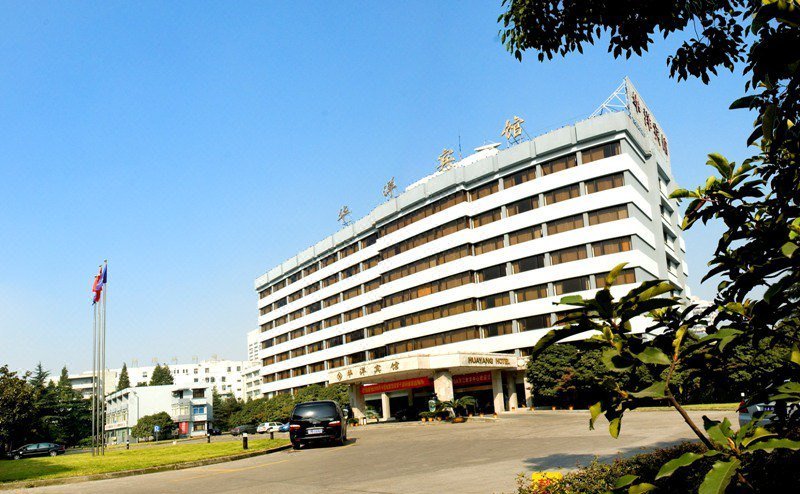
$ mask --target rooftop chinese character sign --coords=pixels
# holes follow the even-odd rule
[[[647,106],[630,80],[626,76],[625,81],[625,88],[628,112],[647,138],[651,139],[655,146],[663,152],[665,157],[669,158],[668,142],[660,126]]]

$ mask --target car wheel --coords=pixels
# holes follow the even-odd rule
[[[49,456],[53,457],[57,456],[58,453],[55,451],[50,451],[49,454]]]
[[[301,444],[298,442],[293,442],[292,445],[293,450],[299,450],[301,448]]]
[[[12,456],[14,460],[19,460],[21,459],[21,455],[17,454],[16,454]]]

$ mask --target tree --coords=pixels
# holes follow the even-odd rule
[[[72,389],[71,383],[69,377],[68,371],[66,366],[62,367],[62,368],[58,383],[58,387],[62,389],[66,389],[67,388]]]
[[[138,438],[147,438],[151,436],[155,436],[154,431],[154,426],[160,426],[159,439],[172,437],[175,430],[175,424],[170,416],[167,412],[158,412],[158,413],[141,417],[131,431],[131,436]]]
[[[41,362],[38,363],[32,375],[30,376],[29,381],[32,386],[37,389],[42,390],[45,388],[50,372],[44,369]]]
[[[677,308],[678,299],[666,295],[675,288],[667,283],[647,282],[616,301],[605,288],[590,300],[566,296],[561,302],[578,308],[563,320],[564,329],[547,335],[535,348],[535,356],[556,341],[589,329],[601,332],[593,341],[602,348],[604,366],[620,375],[633,368],[661,368],[661,379],[646,388],[620,388],[592,406],[590,427],[602,412],[609,421],[611,435],[619,434],[623,412],[648,401],[667,402],[677,410],[714,458],[700,491],[723,492],[731,485],[752,489],[742,465],[752,464],[754,453],[800,448],[800,443],[786,438],[799,419],[788,412],[790,403],[800,401],[800,249],[800,130],[796,124],[800,115],[800,73],[796,54],[800,51],[800,12],[796,1],[723,0],[708,2],[609,1],[503,0],[508,9],[500,17],[502,43],[519,60],[527,49],[537,50],[539,60],[578,51],[608,32],[609,51],[616,57],[646,52],[657,31],[665,37],[691,26],[695,30],[667,60],[671,75],[679,80],[697,76],[707,84],[720,67],[735,71],[737,63],[743,62],[746,95],[732,102],[731,109],[749,109],[757,114],[747,145],[756,145],[757,153],[737,166],[718,153],[710,153],[707,163],[716,173],[695,190],[677,189],[671,197],[688,200],[683,227],[688,230],[698,222],[721,221],[727,229],[718,241],[706,278],[721,276],[715,301],[719,312],[709,324],[696,318],[688,309]],[[704,421],[702,429],[684,411],[675,381],[681,367],[688,380],[701,379],[705,368],[724,368],[734,357],[735,343],[745,340],[755,349],[767,342],[788,347],[786,364],[763,376],[753,401],[775,401],[779,424],[768,432],[755,421],[735,431],[728,422]],[[657,477],[664,477],[704,456],[684,456],[663,466]],[[651,315],[656,322],[643,334],[630,334],[631,318]],[[705,337],[691,330],[698,325],[706,326]],[[629,487],[642,492],[650,487],[647,483]],[[631,485],[637,479],[620,479],[622,487]],[[613,270],[606,285],[616,277]]]
[[[18,377],[16,372],[11,372],[5,364],[4,366],[0,366],[0,451],[10,450],[25,440],[30,424],[35,418],[35,397],[32,387],[27,381],[29,374]]]
[[[174,384],[174,379],[170,371],[169,367],[165,364],[163,367],[157,364],[153,371],[149,385],[152,386],[165,385]]]
[[[117,387],[117,391],[131,387],[126,363],[123,363],[123,365],[119,378]]]

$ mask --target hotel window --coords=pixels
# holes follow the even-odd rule
[[[512,263],[512,272],[516,274],[527,271],[538,269],[544,267],[544,255],[541,254],[517,260]]]
[[[325,340],[325,344],[326,348],[330,348],[338,346],[343,344],[343,337],[340,335]]]
[[[375,233],[361,240],[361,247],[362,249],[371,245],[375,244],[379,236]]]
[[[323,344],[320,340],[320,342],[316,342],[308,345],[306,345],[306,353],[308,354],[313,353],[319,351],[323,349]]]
[[[351,343],[351,342],[360,340],[365,338],[365,331],[364,329],[360,329],[346,334],[345,337],[345,342],[347,343]]]
[[[498,182],[495,180],[491,182],[484,185],[471,190],[470,193],[470,200],[473,201],[487,196],[495,193],[499,190],[498,186]]]
[[[502,323],[491,324],[483,327],[483,337],[486,338],[504,335],[513,333],[512,321],[500,322]]]
[[[350,277],[358,273],[359,271],[359,266],[360,265],[356,264],[354,265],[349,267],[341,271],[341,278],[342,280]]]
[[[413,325],[427,322],[441,318],[456,315],[475,310],[475,303],[473,299],[469,299],[421,311],[411,314],[388,320],[385,323],[386,330],[392,330]]]
[[[284,297],[275,302],[274,305],[275,308],[280,308],[286,305],[287,303],[287,299],[288,298]]]
[[[552,221],[547,223],[547,232],[549,236],[584,227],[583,217],[581,214],[567,217]]]
[[[276,362],[281,362],[286,360],[290,357],[289,354],[291,352],[286,351],[279,354],[275,355],[275,358]]]
[[[298,272],[288,277],[288,283],[290,284],[294,283],[298,281],[302,278],[302,272]]]
[[[617,142],[610,143],[594,147],[581,151],[582,159],[583,164],[620,154],[620,144],[617,140]]]
[[[324,324],[325,328],[329,328],[338,324],[340,324],[340,318],[341,314],[334,316],[324,320]]]
[[[288,341],[288,333],[284,333],[275,337],[275,344],[280,344],[285,342]]]
[[[368,354],[370,360],[373,360],[385,357],[388,355],[387,349],[384,345],[376,348],[369,350]]]
[[[532,240],[538,238],[542,238],[542,229],[540,224],[535,226],[515,231],[509,234],[509,241],[510,245],[514,245]]]
[[[538,197],[533,196],[511,203],[506,206],[507,210],[507,216],[511,216],[533,210],[538,207]]]
[[[578,197],[580,194],[579,184],[568,185],[548,192],[544,196],[546,205],[554,204],[559,202]]]
[[[555,293],[557,295],[581,291],[589,289],[589,276],[582,276],[584,277],[579,277],[562,280],[554,283]]]
[[[477,228],[488,224],[501,219],[501,208],[496,208],[498,209],[491,210],[473,217],[472,220],[472,228]]]
[[[303,274],[304,277],[309,275],[315,272],[319,269],[319,265],[316,261],[302,270]]]
[[[339,251],[339,259],[342,259],[353,254],[359,250],[359,246],[358,242],[357,242],[350,245]]]
[[[475,255],[479,255],[493,251],[498,249],[503,248],[504,244],[503,236],[499,236],[474,244]]]
[[[276,373],[276,375],[278,380],[289,379],[291,376],[291,372],[290,370],[286,370]]]
[[[297,348],[290,351],[290,354],[291,358],[296,358],[294,357],[302,356],[306,354],[305,348],[306,347],[302,346]]]
[[[263,377],[263,383],[270,383],[275,381],[276,379],[276,375],[274,374],[270,374]]]
[[[275,356],[271,356],[262,359],[262,365],[265,366],[273,364],[275,361]]]
[[[609,175],[591,180],[585,183],[587,194],[589,194],[624,186],[624,178],[622,173],[616,173],[618,174]]]
[[[260,309],[260,315],[262,315],[262,316],[268,313],[272,310],[271,305],[272,304],[268,304],[268,305]]]
[[[596,242],[592,244],[593,252],[595,257],[631,250],[631,237],[622,237],[620,238],[612,239],[600,242]]]
[[[337,255],[338,254],[334,253],[326,257],[321,260],[321,267],[326,267],[336,261],[336,257]]]
[[[517,302],[523,302],[535,300],[547,297],[548,295],[547,285],[544,284],[534,286],[520,289],[516,290]]]
[[[343,300],[348,300],[358,295],[359,295],[360,290],[360,286],[356,286],[356,287],[350,289],[343,292],[342,291]]]
[[[510,304],[510,296],[508,292],[503,292],[497,294],[485,297],[479,299],[479,305],[481,310],[485,310],[498,307],[504,306]]]
[[[343,357],[339,357],[328,360],[328,368],[331,369],[341,367],[345,365]]]
[[[362,262],[362,271],[368,269],[375,267],[378,264],[380,256],[375,256],[373,257],[368,259]]]
[[[365,305],[364,310],[365,314],[372,314],[377,312],[381,310],[382,309],[382,305],[380,301]]]
[[[535,179],[535,167],[530,167],[530,168],[517,172],[509,176],[504,178],[504,190],[509,188]]]
[[[320,330],[320,323],[318,322],[316,323],[310,324],[305,327],[306,331],[306,334],[310,334]]]
[[[285,315],[278,318],[273,321],[275,327],[285,324],[287,321],[287,315],[286,317]]]
[[[550,317],[548,313],[543,315],[539,315],[526,318],[518,321],[520,331],[526,331],[538,329],[542,329],[546,328],[550,326]]]
[[[363,362],[367,360],[366,356],[366,352],[361,351],[363,352],[359,352],[349,355],[348,358],[348,364],[354,364]]]
[[[331,285],[337,281],[338,281],[338,272],[327,277],[322,280],[322,286],[323,288]]]
[[[588,213],[589,225],[594,225],[618,220],[628,218],[628,211],[626,205],[619,205],[621,206],[616,206],[593,211]]]
[[[568,169],[577,166],[576,154],[572,154],[564,157],[552,160],[542,164],[542,176],[547,175]]]
[[[367,328],[367,333],[368,337],[371,337],[379,335],[383,333],[384,329],[383,325],[379,324],[380,325],[375,325]]]
[[[339,302],[340,300],[340,294],[338,293],[336,294],[331,296],[327,298],[323,299],[323,307],[327,308]]]
[[[315,292],[319,290],[320,288],[320,284],[319,282],[315,282],[305,287],[305,294],[307,295]]]
[[[634,269],[630,268],[621,271],[617,277],[613,285],[620,285],[624,284],[635,283],[636,279]],[[605,282],[605,278],[610,273],[599,273],[595,275],[595,284],[597,288],[603,288],[606,286]]]
[[[273,338],[269,338],[269,339],[263,341],[261,347],[263,349],[269,348],[270,347],[274,345],[274,340]],[[197,369],[193,369],[195,370],[195,374],[197,373]]]
[[[379,232],[381,236],[387,235],[424,218],[442,211],[448,208],[467,200],[467,193],[464,191],[460,191],[438,200],[426,206],[408,214],[382,227]]]
[[[382,283],[387,283],[438,265],[465,257],[469,256],[472,248],[468,245],[462,245],[408,264],[385,273],[382,278]]]
[[[449,222],[445,224],[409,238],[385,249],[381,253],[382,259],[387,259],[391,257],[414,248],[464,229],[468,228],[468,218],[464,217]]]
[[[572,247],[555,251],[550,253],[551,260],[550,264],[555,265],[587,258],[587,251],[585,245],[581,245]]]
[[[310,373],[320,372],[325,370],[325,365],[324,361],[322,362],[318,362],[311,364],[310,363],[308,367]]]
[[[302,366],[292,369],[292,374],[294,377],[301,376],[306,374],[306,368],[305,366]]]
[[[286,279],[283,279],[275,285],[274,286],[274,290],[276,291],[281,289],[287,286],[287,282]]]
[[[478,274],[478,281],[483,282],[506,276],[506,267],[504,263],[499,265],[493,266],[485,268],[477,272]]]
[[[375,289],[379,287],[380,285],[380,277],[365,283],[364,286],[364,293],[366,293]]]
[[[307,313],[310,314],[319,311],[321,308],[321,302],[318,301],[313,303],[308,306],[307,307]]]
[[[299,309],[295,311],[294,311],[287,316],[290,321],[295,320],[303,316],[303,309]]]
[[[266,297],[270,294],[270,290],[266,289],[260,292],[259,293],[259,299],[262,299]]]
[[[304,336],[304,328],[299,328],[301,329],[297,329],[290,332],[290,336],[292,340]]]
[[[357,318],[361,317],[363,314],[363,310],[360,306],[358,308],[348,311],[343,314],[344,320],[344,322],[348,322]]]

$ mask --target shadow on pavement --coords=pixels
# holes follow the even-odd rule
[[[586,453],[587,454],[553,454],[545,456],[528,458],[523,461],[526,465],[526,469],[530,471],[536,471],[552,469],[574,469],[580,467],[586,466],[596,459],[600,462],[609,463],[616,459],[625,458],[652,451],[655,449],[672,447],[685,441],[665,441],[649,445],[645,447],[641,446],[623,448],[612,454],[599,455]]]

